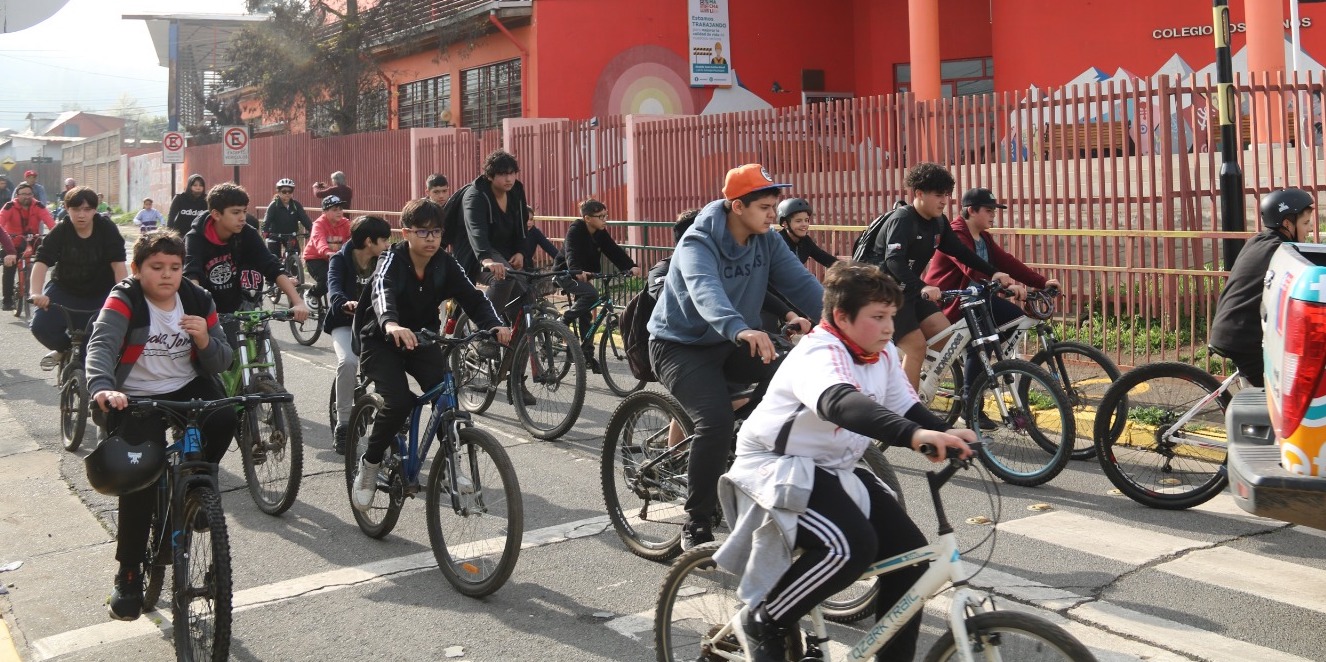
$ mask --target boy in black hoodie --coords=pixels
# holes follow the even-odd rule
[[[446,367],[440,346],[417,348],[416,330],[441,331],[440,309],[449,299],[456,299],[478,328],[496,330],[499,343],[510,343],[511,330],[503,325],[494,307],[475,287],[455,259],[440,249],[443,221],[442,208],[428,199],[410,201],[402,211],[401,222],[404,239],[383,253],[355,311],[354,326],[360,342],[360,365],[384,403],[377,413],[369,439],[352,484],[352,502],[355,508],[366,513],[372,506],[377,489],[377,475],[386,450],[412,410],[415,400],[405,376],[413,376],[425,392],[440,383]]]
[[[166,219],[168,227],[175,230],[181,237],[187,236],[197,219],[207,216],[209,210],[207,201],[205,181],[201,175],[193,174],[188,178],[186,190],[176,195],[172,200]]]
[[[525,225],[529,210],[522,183],[517,179],[519,168],[515,156],[498,149],[486,157],[482,173],[462,195],[462,211],[466,237],[458,238],[453,247],[455,258],[471,279],[488,286],[487,297],[507,314],[507,321],[511,322],[520,311],[519,300],[527,289],[522,281],[506,274],[508,268],[520,270],[526,266],[522,252],[526,242]]]
[[[209,215],[200,217],[186,236],[185,276],[212,293],[218,314],[232,313],[247,308],[243,290],[260,291],[263,278],[272,279],[293,304],[291,309],[297,321],[305,321],[309,312],[292,280],[284,272],[280,262],[267,248],[258,230],[246,222],[249,198],[245,190],[237,184],[225,183],[214,186],[207,196]]]

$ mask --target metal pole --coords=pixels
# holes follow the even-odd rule
[[[240,176],[239,178],[240,167],[236,164],[233,168],[233,175],[232,182],[236,184],[240,184]]]
[[[1244,187],[1244,178],[1239,162],[1239,148],[1235,122],[1240,113],[1237,95],[1233,82],[1230,42],[1231,27],[1229,17],[1228,0],[1213,0],[1214,32],[1216,50],[1218,113],[1220,128],[1222,161],[1220,171],[1221,207],[1221,229],[1226,232],[1246,232],[1246,224],[1243,195]],[[1223,269],[1230,270],[1244,243],[1241,239],[1222,239]]]
[[[170,187],[172,200],[177,193],[177,164],[172,163],[171,166],[171,185]]]
[[[1296,73],[1299,69],[1299,55],[1301,47],[1301,38],[1299,0],[1290,0],[1291,24],[1291,43],[1292,47],[1291,56],[1291,70]]]

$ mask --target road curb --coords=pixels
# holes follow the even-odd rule
[[[4,619],[0,617],[0,662],[20,662],[22,658],[19,655],[15,644],[10,634],[8,626]]]

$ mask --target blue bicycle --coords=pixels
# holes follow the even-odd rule
[[[448,338],[426,330],[416,331],[419,347],[441,346],[446,370],[440,383],[418,398],[406,426],[388,447],[377,476],[377,490],[388,497],[376,499],[367,513],[350,508],[361,530],[372,538],[382,538],[394,528],[406,497],[414,497],[422,488],[420,477],[433,440],[441,442],[438,458],[432,463],[427,485],[426,504],[429,541],[443,575],[461,594],[480,598],[496,591],[508,580],[516,564],[523,535],[523,502],[513,463],[504,449],[490,433],[474,426],[469,413],[458,408],[455,377],[451,369],[450,352],[472,343],[497,357],[496,344],[476,341],[492,339],[492,331],[480,331],[461,338]],[[354,478],[376,416],[384,405],[382,397],[370,390],[357,398],[350,416],[345,455],[347,497],[352,495]],[[432,404],[432,413],[425,421],[424,406]]]

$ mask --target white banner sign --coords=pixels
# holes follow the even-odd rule
[[[692,87],[707,86],[730,86],[734,84],[730,62],[730,38],[727,0],[688,0],[689,6],[688,16],[690,51],[690,83]]]

